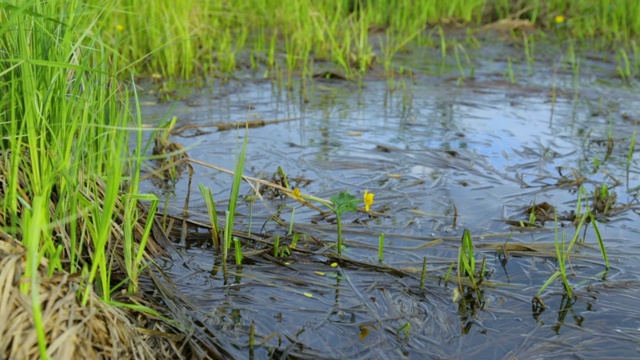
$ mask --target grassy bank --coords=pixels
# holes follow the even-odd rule
[[[142,221],[153,214],[154,196],[140,194],[137,189],[141,150],[129,148],[130,127],[140,128],[140,119],[132,117],[129,103],[130,91],[119,83],[120,56],[101,38],[96,20],[111,8],[92,9],[77,1],[73,2],[39,2],[18,6],[4,5],[0,30],[0,51],[1,120],[0,176],[2,183],[0,194],[0,232],[7,245],[0,257],[11,260],[18,253],[17,265],[0,269],[2,280],[11,274],[22,279],[16,289],[7,281],[2,281],[1,301],[4,312],[0,346],[0,357],[21,358],[33,356],[59,358],[72,351],[89,356],[104,356],[106,352],[128,356],[150,356],[156,351],[147,345],[138,348],[125,338],[140,335],[128,320],[125,312],[97,317],[89,315],[122,299],[121,292],[133,294],[139,290],[137,279],[149,255],[161,253],[162,249],[149,238],[150,222]],[[123,344],[118,346],[105,330],[120,323]],[[20,323],[36,330],[37,336],[24,338]],[[58,318],[52,308],[70,309],[68,318]],[[130,303],[125,307],[154,313],[150,309]],[[142,210],[141,199],[152,205],[149,214]],[[78,314],[73,309],[88,309]],[[71,296],[59,296],[71,291]],[[68,324],[61,328],[59,322]]]
[[[26,9],[12,8],[5,12],[4,27],[0,39],[3,48],[2,59],[3,112],[2,133],[2,168],[5,182],[2,206],[5,233],[22,240],[29,251],[28,260],[37,263],[42,256],[50,260],[54,270],[66,270],[73,274],[80,273],[87,277],[90,283],[99,282],[101,296],[107,301],[113,290],[110,286],[112,268],[117,267],[132,279],[136,278],[136,263],[144,249],[130,243],[122,251],[128,258],[113,260],[113,228],[120,227],[122,239],[140,229],[123,229],[133,225],[140,215],[136,210],[141,196],[137,191],[141,150],[128,148],[130,125],[139,126],[140,119],[132,117],[128,99],[132,94],[117,81],[118,58],[97,35],[94,27],[79,27],[87,10],[80,3],[65,5],[46,2]],[[69,9],[68,13],[54,17],[63,7]],[[126,180],[129,185],[124,192],[120,190]],[[119,218],[126,214],[130,222]]]
[[[136,315],[124,312],[95,320],[103,324],[94,328],[95,340],[116,341],[105,335],[104,328],[127,323],[128,329],[120,338],[130,338],[137,333],[131,319],[143,313],[158,318],[158,314],[134,297],[141,292],[138,279],[151,257],[163,252],[157,238],[151,236],[157,198],[138,192],[141,163],[145,160],[142,145],[142,119],[133,115],[134,78],[153,74],[184,79],[230,74],[238,70],[310,75],[318,62],[333,63],[349,75],[362,75],[378,62],[387,63],[408,46],[440,47],[441,27],[462,25],[476,27],[503,19],[527,19],[535,28],[578,38],[600,36],[604,39],[625,41],[640,32],[640,23],[636,1],[549,1],[517,6],[508,1],[459,1],[445,6],[443,2],[398,0],[394,1],[270,1],[246,0],[226,2],[195,0],[180,2],[165,0],[146,2],[135,0],[100,3],[56,0],[7,3],[0,4],[0,112],[0,238],[12,247],[2,247],[1,261],[7,259],[1,279],[21,278],[20,282],[2,281],[0,304],[18,303],[6,324],[30,320],[38,335],[20,351],[10,345],[21,334],[10,334],[11,328],[0,328],[0,357],[62,357],[67,351],[56,338],[91,348],[97,345],[72,339],[88,338],[84,332],[62,335],[52,330],[47,304],[64,299],[82,308],[96,306],[134,310]],[[153,358],[153,347],[136,348],[132,343],[120,353]],[[72,279],[65,289],[77,296],[51,297],[54,289],[61,288],[60,276]],[[86,324],[86,319],[78,315],[72,325]],[[14,285],[16,293],[6,290]]]
[[[438,27],[471,27],[478,30],[487,24],[502,21],[508,30],[508,22],[519,22],[519,27],[525,26],[577,39],[598,37],[611,46],[612,41],[625,41],[640,33],[640,18],[631,15],[640,11],[638,3],[630,0],[608,1],[572,1],[560,0],[525,2],[505,0],[486,1],[478,0],[466,0],[453,2],[400,0],[274,1],[243,0],[228,2],[193,0],[177,3],[170,1],[158,1],[151,4],[137,0],[126,0],[119,3],[117,12],[105,18],[105,31],[109,32],[114,40],[114,45],[128,63],[137,62],[135,68],[144,72],[188,78],[195,74],[214,75],[240,69],[296,71],[306,74],[312,71],[313,64],[319,61],[330,61],[349,74],[366,72],[374,62],[383,63],[391,61],[396,54],[413,46],[434,47],[442,45]]]

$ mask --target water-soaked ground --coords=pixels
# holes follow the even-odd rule
[[[630,144],[640,116],[637,90],[615,78],[615,64],[604,55],[583,57],[578,71],[564,60],[561,47],[553,47],[529,69],[520,60],[522,49],[496,45],[471,53],[476,78],[460,81],[458,67],[439,63],[439,54],[413,54],[397,62],[413,75],[393,81],[368,78],[361,84],[340,80],[317,79],[303,91],[298,84],[290,91],[251,76],[190,94],[188,101],[144,107],[145,121],[156,125],[169,108],[179,119],[178,126],[279,119],[287,121],[249,129],[245,174],[271,181],[279,166],[303,193],[325,198],[346,190],[360,198],[365,190],[376,194],[372,210],[385,215],[371,218],[365,213],[344,215],[347,260],[334,263],[336,224],[290,198],[273,198],[267,193],[239,204],[236,229],[265,237],[265,244],[245,242],[245,264],[240,268],[230,264],[227,278],[222,274],[219,252],[188,239],[188,246],[177,244],[174,259],[162,263],[167,274],[195,308],[190,314],[215,337],[224,351],[235,358],[435,358],[567,358],[635,357],[640,352],[640,262],[639,223],[635,198],[640,181],[637,152],[627,167]],[[558,279],[539,296],[546,307],[532,306],[532,299],[556,269],[553,218],[536,229],[522,229],[517,222],[530,220],[522,209],[545,202],[558,210],[559,237],[564,234],[568,242],[574,235],[571,212],[576,210],[581,184],[589,195],[603,184],[616,194],[615,211],[598,214],[598,226],[612,266],[607,273],[592,225],[580,231],[585,246],[578,244],[569,256],[569,280],[575,295],[568,299]],[[211,127],[189,128],[170,139],[186,147],[189,157],[232,170],[245,130],[219,131]],[[473,234],[478,262],[485,257],[488,276],[480,287],[482,299],[475,292],[459,293],[455,283],[442,280],[456,260],[464,228]],[[192,219],[206,222],[206,208],[196,185],[202,183],[211,189],[219,211],[226,208],[232,176],[196,164],[189,207]],[[174,187],[149,181],[147,191],[169,194],[170,214],[181,215],[189,179],[185,171]],[[294,233],[303,234],[290,256],[273,258],[273,235],[281,235],[283,245],[292,244],[287,234],[294,207]],[[515,85],[505,76],[506,54],[514,58]],[[497,251],[504,243],[530,245],[532,251]],[[378,262],[379,233],[385,233],[384,261]],[[426,257],[427,273],[424,289],[420,289],[421,267]],[[255,332],[255,348],[249,349],[251,329]],[[240,194],[251,195],[253,190],[245,183]],[[282,224],[269,220],[278,211]]]

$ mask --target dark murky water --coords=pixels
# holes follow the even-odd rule
[[[582,358],[636,357],[640,350],[640,312],[636,304],[640,293],[640,244],[636,197],[640,179],[636,153],[627,172],[627,154],[640,112],[637,90],[615,78],[614,63],[583,59],[578,76],[560,54],[539,60],[530,70],[515,59],[515,85],[504,76],[507,48],[493,47],[473,55],[476,77],[459,82],[457,68],[445,65],[434,74],[433,65],[414,56],[399,60],[414,76],[396,80],[392,88],[387,80],[365,80],[362,85],[339,80],[315,80],[304,97],[299,87],[287,92],[268,82],[249,79],[216,85],[191,96],[192,107],[180,101],[173,110],[181,125],[296,118],[291,121],[250,129],[245,175],[269,179],[280,165],[290,177],[312,180],[301,192],[327,198],[346,189],[360,198],[366,189],[376,194],[373,210],[386,213],[390,217],[371,219],[363,213],[345,215],[346,256],[354,260],[333,268],[327,251],[281,259],[281,264],[257,256],[241,269],[231,265],[228,279],[215,266],[221,256],[210,248],[179,246],[175,259],[164,264],[167,273],[198,310],[192,314],[210,327],[222,346],[235,358],[249,358],[249,328],[255,323],[255,358],[415,358],[565,358],[572,355]],[[516,231],[503,219],[528,220],[522,209],[534,203],[548,202],[563,215],[575,210],[578,197],[575,176],[584,178],[582,185],[590,194],[603,183],[616,193],[618,205],[631,205],[598,223],[613,267],[606,273],[592,226],[587,227],[584,244],[570,255],[570,279],[576,299],[567,299],[559,279],[540,296],[548,308],[540,313],[532,308],[531,300],[556,269],[557,261],[541,253],[515,253],[506,260],[492,249],[501,244],[554,244],[553,220],[545,223],[547,230]],[[265,200],[239,204],[238,230],[285,235],[288,229],[268,220],[279,206],[295,206],[295,231],[329,242],[336,241],[335,224],[316,220],[316,213],[290,199]],[[203,135],[190,130],[171,139],[187,147],[190,157],[232,170],[245,131],[219,131],[202,127]],[[462,230],[469,229],[491,275],[481,287],[484,303],[482,308],[473,294],[458,294],[455,286],[440,280],[457,259]],[[190,207],[193,219],[206,221],[206,208],[197,191],[198,182],[211,188],[220,209],[225,209],[232,177],[217,171],[196,165]],[[187,175],[183,175],[170,199],[170,213],[181,214],[187,187]],[[400,273],[385,272],[377,267],[378,234],[386,234],[384,266],[400,269]],[[152,123],[167,111],[170,105],[155,105],[144,108],[146,122]],[[426,256],[428,275],[424,290],[419,290],[421,266]],[[560,230],[570,240],[575,229],[568,220]],[[298,248],[318,249],[309,238],[301,239]],[[281,218],[290,221],[291,208],[283,208]],[[244,184],[241,194],[250,194],[251,188]],[[160,193],[150,182],[147,190]]]

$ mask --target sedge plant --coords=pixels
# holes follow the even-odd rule
[[[478,299],[482,299],[482,294],[479,288],[480,284],[484,281],[486,262],[484,258],[479,269],[477,267],[475,258],[473,242],[471,234],[466,228],[463,233],[461,247],[459,248],[459,252],[457,268],[458,272],[458,288],[461,293],[463,287],[462,278],[464,275],[470,280],[471,288],[476,294]]]
[[[609,269],[610,265],[603,239],[599,230],[595,217],[591,208],[587,206],[583,205],[588,197],[587,191],[582,185],[578,192],[578,200],[575,211],[576,217],[576,228],[573,236],[568,246],[567,251],[568,252],[572,250],[576,242],[578,242],[580,238],[579,236],[580,230],[584,227],[588,220],[591,220],[590,224],[593,226],[599,246],[603,260],[604,260],[606,268]],[[608,190],[605,185],[595,192],[601,192],[606,190],[606,196],[608,196]],[[583,208],[585,209],[583,213]]]
[[[564,287],[568,297],[572,297],[572,289],[569,283],[567,275],[567,270],[568,250],[565,246],[565,234],[563,231],[560,242],[558,232],[558,225],[555,228],[555,240],[556,256],[558,264],[558,268],[550,277],[541,287],[536,295],[536,298],[540,298],[539,297],[545,289],[559,277],[562,281]],[[556,216],[556,222],[557,220],[557,214]]]
[[[610,265],[604,242],[598,227],[596,219],[591,208],[582,205],[588,195],[585,189],[581,186],[578,192],[578,201],[576,207],[576,225],[574,234],[568,244],[566,244],[564,231],[561,236],[558,233],[559,225],[556,212],[555,219],[555,240],[556,256],[558,264],[558,268],[541,287],[536,295],[536,299],[554,281],[558,278],[561,279],[568,297],[572,297],[572,289],[569,283],[567,273],[567,263],[569,259],[569,255],[573,248],[580,238],[580,231],[589,220],[594,230],[605,265],[606,270],[610,269]],[[586,211],[582,212],[583,207]],[[598,190],[602,191],[602,187]]]
[[[223,272],[226,276],[226,264],[228,256],[228,251],[233,241],[233,234],[235,214],[239,197],[240,185],[242,181],[245,158],[248,139],[248,128],[245,128],[245,134],[240,153],[237,157],[233,176],[233,180],[229,199],[228,208],[225,212],[226,216],[225,221],[224,237],[222,247],[222,254]],[[236,250],[236,262],[241,261],[241,256],[238,256],[237,249]],[[239,241],[233,244],[238,248],[240,244]]]
[[[212,244],[216,249],[220,249],[220,239],[221,229],[219,224],[215,202],[210,189],[202,184],[199,184],[199,188],[202,196],[205,202],[209,219],[211,226]]]

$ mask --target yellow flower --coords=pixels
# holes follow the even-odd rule
[[[116,29],[119,33],[120,32],[124,31],[124,26],[120,24],[119,23],[116,27]]]
[[[301,198],[300,188],[295,188],[291,193],[291,196],[295,199],[299,201],[303,200]]]
[[[363,197],[366,212],[370,212],[370,208],[374,201],[374,198],[375,194],[367,192],[369,191],[367,190],[365,190]]]
[[[562,15],[556,15],[554,19],[556,24],[560,24],[565,22],[565,17]]]

